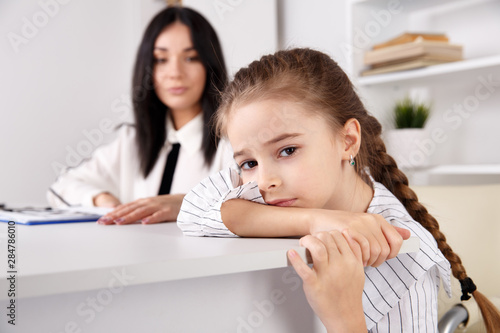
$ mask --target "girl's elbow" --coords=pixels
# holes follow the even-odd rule
[[[237,235],[239,235],[240,224],[238,223],[236,219],[233,219],[229,218],[222,213],[222,209],[221,208],[221,213],[222,221],[228,230]]]
[[[239,236],[243,236],[244,230],[242,222],[241,224],[241,219],[235,218],[234,213],[233,215],[234,210],[232,206],[234,205],[230,202],[234,200],[229,200],[223,203],[222,203],[220,211],[221,213],[221,217],[222,221],[229,231]]]

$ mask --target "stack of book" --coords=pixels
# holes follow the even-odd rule
[[[412,69],[461,60],[463,59],[463,51],[461,45],[451,44],[447,36],[442,34],[405,33],[397,37],[384,43],[373,46],[373,49],[367,52],[364,57],[364,63],[370,67],[361,73],[363,76],[379,74]]]

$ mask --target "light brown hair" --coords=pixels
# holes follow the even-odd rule
[[[395,161],[386,151],[385,145],[381,137],[382,128],[378,120],[369,114],[364,107],[348,77],[335,61],[325,54],[311,49],[291,49],[263,57],[237,72],[234,79],[222,95],[222,102],[216,115],[216,126],[219,134],[226,135],[226,126],[232,110],[250,102],[273,98],[279,98],[295,101],[307,106],[308,110],[324,117],[331,125],[334,131],[340,131],[346,121],[353,118],[358,120],[361,126],[361,145],[356,160],[356,171],[367,183],[371,184],[365,171],[367,168],[372,177],[390,190],[406,208],[410,215],[430,232],[436,240],[441,251],[451,264],[453,274],[463,285],[463,299],[468,299],[468,292],[472,293],[481,311],[488,332],[500,332],[500,312],[487,298],[477,291],[469,278],[459,256],[455,254],[449,245],[436,220],[418,200],[417,196],[409,186],[407,177],[397,166]]]

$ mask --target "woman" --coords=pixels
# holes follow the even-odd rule
[[[210,124],[210,120],[219,103],[219,94],[228,82],[222,52],[216,33],[209,23],[198,13],[191,9],[179,7],[168,7],[155,16],[145,31],[136,59],[133,78],[133,100],[135,126],[123,126],[117,139],[109,145],[96,150],[92,158],[78,167],[63,174],[49,190],[48,199],[52,206],[75,205],[110,207],[116,208],[111,212],[97,221],[102,224],[126,224],[141,220],[144,224],[175,220],[185,193],[205,177],[232,162],[232,152],[227,142],[219,142]],[[178,155],[176,163],[172,161],[171,154]]]

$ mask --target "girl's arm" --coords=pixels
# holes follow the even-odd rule
[[[401,247],[403,239],[407,239],[410,235],[408,230],[391,226],[382,216],[376,214],[358,213],[320,209],[299,208],[291,207],[279,207],[259,204],[246,200],[236,199],[223,202],[221,208],[221,215],[224,225],[234,234],[245,237],[275,237],[302,236],[330,230],[347,231],[351,238],[355,240],[361,247],[363,262],[366,266],[377,266],[386,260],[395,257]]]
[[[396,229],[387,222],[382,216],[371,214],[315,209],[270,206],[265,204],[256,184],[250,183],[242,185],[237,171],[228,168],[206,178],[185,196],[177,220],[178,227],[188,236],[245,237],[278,237],[301,236],[334,229],[341,231],[348,229],[349,235],[361,245],[364,264],[371,266],[377,266],[389,258],[395,257],[399,251],[403,238],[409,238],[409,231],[402,229]]]
[[[313,260],[313,267],[311,268],[300,258],[296,251],[292,250],[288,252],[289,259],[297,273],[303,279],[303,288],[309,304],[325,326],[328,332],[367,332],[362,301],[365,275],[361,259],[361,251],[359,246],[346,232],[342,233],[335,230],[330,232],[322,232],[314,236],[307,236],[301,239],[301,245],[309,249]]]
[[[221,215],[224,225],[232,232],[237,235],[244,237],[276,237],[303,236],[310,233],[309,216],[311,213],[309,209],[299,208],[288,208],[265,205],[242,199],[235,199],[223,202],[221,208]]]

